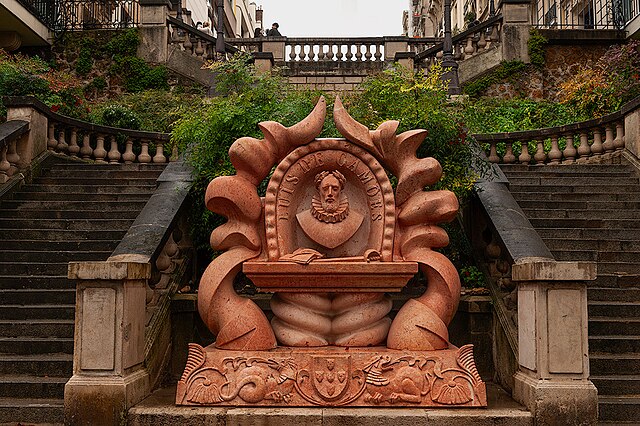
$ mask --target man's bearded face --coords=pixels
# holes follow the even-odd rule
[[[322,180],[319,188],[321,197],[322,205],[323,209],[328,213],[333,213],[337,211],[339,206],[339,201],[341,189],[341,186],[337,178],[332,175],[329,175]]]

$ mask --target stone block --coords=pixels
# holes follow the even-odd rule
[[[352,91],[354,88],[353,84],[336,84],[335,86],[335,90],[338,91]]]
[[[17,152],[20,156],[20,160],[17,168],[22,169],[28,167],[33,159],[47,150],[48,130],[48,121],[46,117],[36,109],[31,107],[9,107],[7,113],[7,120],[23,120],[29,122],[29,131],[28,135],[19,141],[17,145]]]
[[[85,370],[113,370],[115,366],[115,334],[116,320],[115,316],[116,290],[112,288],[87,288],[82,293],[82,299],[80,305],[80,314],[83,319],[83,326],[80,332],[80,350],[82,354],[80,361],[80,369]]]
[[[299,77],[289,77],[289,83],[294,84],[306,84],[307,82],[307,77],[297,76]]]
[[[530,22],[530,14],[531,4],[503,4],[502,12],[503,16],[503,21],[505,24],[510,23],[521,23],[526,24]]]
[[[326,83],[329,83],[340,84],[344,83],[344,77],[338,76],[340,77],[326,77]]]
[[[344,78],[344,82],[346,83],[355,84],[361,84],[364,78],[359,76],[345,76]]]
[[[312,426],[324,426],[323,417],[323,410],[318,408],[290,408],[237,408],[227,410],[225,426],[260,426],[264,425],[293,426],[307,425]]]
[[[525,258],[518,261],[512,268],[512,280],[517,281],[579,281],[594,280],[596,277],[597,264],[593,262],[559,262],[547,259]]]
[[[386,41],[384,45],[384,57],[385,61],[393,61],[397,52],[406,52],[408,47],[408,41]]]
[[[376,408],[364,411],[361,410],[333,408],[334,409],[323,409],[324,414],[322,426],[349,426],[353,425],[366,426],[385,426],[389,425],[400,426],[414,426],[422,424],[428,424],[427,410],[423,409],[406,409],[400,410]]]
[[[624,124],[625,132],[625,146],[626,150],[630,151],[636,158],[640,158],[640,111],[637,110],[632,113],[626,116]]]

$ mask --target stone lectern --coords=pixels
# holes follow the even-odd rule
[[[276,122],[259,123],[265,139],[239,138],[228,152],[237,175],[215,178],[206,191],[207,208],[228,218],[228,222],[211,232],[211,246],[224,252],[209,265],[201,280],[198,298],[199,313],[217,340],[207,348],[191,343],[187,365],[178,384],[176,402],[180,405],[258,406],[486,406],[486,389],[476,369],[471,344],[457,349],[449,343],[447,326],[456,311],[460,292],[459,275],[450,260],[432,249],[448,245],[448,235],[436,224],[454,219],[459,205],[453,192],[422,190],[440,180],[442,169],[434,158],[417,159],[416,150],[427,134],[421,129],[396,135],[398,121],[385,122],[374,132],[354,120],[336,98],[333,118],[344,139],[318,139],[326,115],[326,102],[322,97],[309,117],[289,129]],[[241,271],[262,291],[273,292],[271,322],[252,300],[235,294],[233,280]],[[428,282],[425,294],[404,304],[393,320],[389,316],[392,304],[387,293],[399,291],[421,269]],[[273,169],[264,198],[259,197],[257,188]],[[395,190],[388,176],[397,178]]]

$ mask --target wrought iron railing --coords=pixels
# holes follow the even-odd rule
[[[538,0],[535,5],[534,16],[534,26],[539,28],[558,29],[608,29],[621,30],[632,20],[640,14],[640,0]]]
[[[17,0],[39,20],[56,33],[91,29],[114,29],[131,27],[139,24],[140,9],[138,0]]]

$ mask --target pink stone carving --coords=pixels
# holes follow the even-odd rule
[[[422,190],[440,179],[443,170],[434,158],[417,159],[415,152],[427,134],[423,129],[396,134],[398,121],[387,121],[373,132],[350,117],[337,97],[333,113],[336,126],[345,139],[318,139],[326,113],[326,102],[322,97],[308,117],[289,129],[276,122],[259,123],[265,139],[239,138],[228,152],[237,174],[213,179],[206,192],[206,207],[229,220],[211,233],[211,246],[224,252],[210,264],[201,280],[198,307],[205,324],[217,335],[215,344],[205,350],[193,345],[177,396],[178,404],[231,405],[451,405],[486,406],[485,388],[475,369],[471,346],[456,349],[449,343],[447,327],[457,308],[460,291],[459,275],[449,260],[432,249],[448,245],[448,235],[437,224],[454,219],[459,205],[453,192]],[[270,303],[274,317],[270,322],[254,302],[233,292],[233,280],[241,270],[261,290],[275,293]],[[388,315],[392,307],[388,292],[399,291],[420,268],[428,280],[427,292],[407,302],[392,321]],[[273,169],[264,199],[258,195],[257,188]],[[388,171],[398,179],[395,193],[389,180]]]

